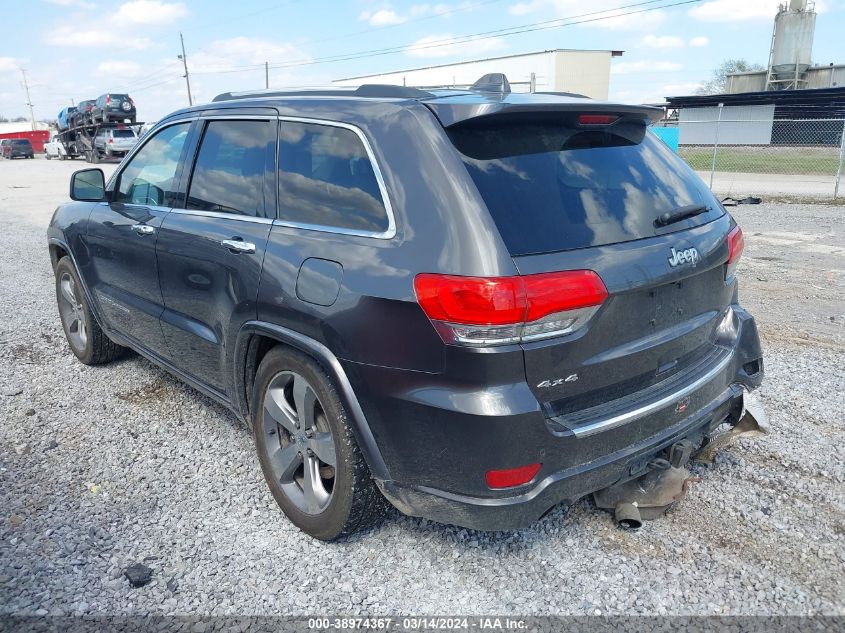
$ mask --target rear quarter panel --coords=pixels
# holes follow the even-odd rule
[[[357,102],[316,102],[291,109],[279,107],[281,116],[308,117],[352,124],[361,129],[370,142],[383,176],[396,221],[396,235],[390,239],[359,237],[274,225],[266,252],[259,298],[259,319],[294,329],[321,342],[342,359],[385,366],[434,372],[442,370],[442,342],[414,298],[413,279],[420,272],[489,276],[517,274],[516,268],[464,167],[436,118],[423,106]],[[320,258],[340,262],[344,272],[337,301],[330,307],[301,302],[294,291],[301,262],[308,258]]]

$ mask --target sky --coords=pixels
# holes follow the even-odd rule
[[[270,62],[270,87],[329,85],[333,79],[473,59],[558,48],[625,50],[624,56],[613,60],[609,98],[625,102],[661,102],[664,96],[691,94],[725,58],[741,58],[766,66],[774,17],[780,0],[459,0],[436,1],[366,0],[333,1],[325,0],[126,0],[1,0],[0,7],[7,25],[0,40],[0,116],[29,116],[20,68],[26,70],[36,119],[54,119],[61,107],[108,92],[128,92],[137,103],[139,120],[151,121],[188,104],[180,54],[180,31],[184,34],[194,102],[207,102],[222,91],[264,88],[264,61]],[[813,58],[815,63],[845,63],[845,0],[819,0]],[[524,31],[516,34],[501,33],[503,29]]]

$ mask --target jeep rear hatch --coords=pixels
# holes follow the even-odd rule
[[[674,390],[678,392],[724,361],[727,351],[716,330],[732,300],[734,288],[727,265],[732,221],[702,182],[666,145],[646,130],[647,117],[629,109],[594,109],[588,101],[580,110],[511,112],[470,118],[445,129],[482,196],[523,279],[515,294],[526,306],[522,336],[527,380],[549,418],[576,434],[602,418],[617,416]],[[491,327],[478,336],[488,345],[499,334]],[[514,341],[517,334],[504,328],[501,335]],[[459,334],[470,340],[475,334],[465,327]]]

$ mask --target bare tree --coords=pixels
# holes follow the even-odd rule
[[[725,92],[727,81],[727,75],[739,72],[764,71],[765,67],[755,63],[750,63],[743,59],[725,59],[713,72],[712,78],[704,83],[695,93],[702,95],[721,94]]]

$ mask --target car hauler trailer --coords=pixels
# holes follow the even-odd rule
[[[72,159],[80,156],[90,163],[98,163],[104,156],[104,152],[96,147],[95,140],[100,133],[105,130],[112,130],[129,129],[136,130],[145,124],[139,122],[131,125],[120,122],[109,122],[105,123],[87,123],[66,129],[59,132],[58,139],[63,146],[66,157]]]

